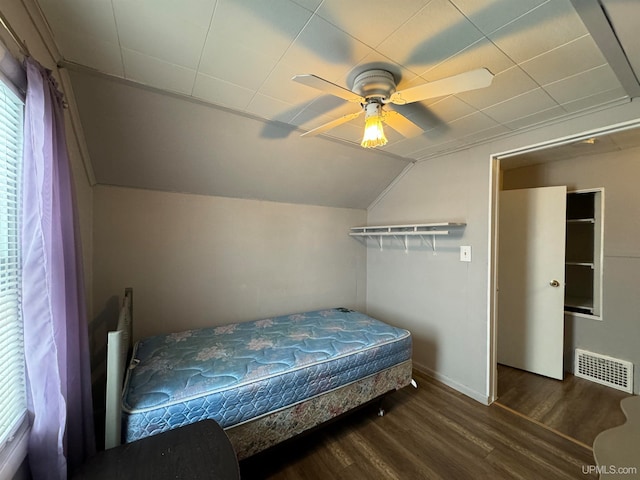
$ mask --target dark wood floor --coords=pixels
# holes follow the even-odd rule
[[[416,372],[415,377],[419,385],[418,389],[407,387],[388,396],[385,401],[387,415],[378,418],[376,405],[368,406],[298,439],[287,442],[241,462],[242,479],[347,479],[352,480],[403,479],[584,479],[597,477],[585,473],[594,462],[591,451],[541,426],[498,406],[485,406],[443,385]]]
[[[556,380],[498,364],[498,403],[591,447],[596,436],[602,431],[624,423],[626,419],[620,407],[620,401],[631,395],[624,392],[583,379],[567,373],[563,381]]]

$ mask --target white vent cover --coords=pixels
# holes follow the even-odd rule
[[[586,351],[579,349],[575,349],[575,376],[587,379],[594,382],[630,393],[633,393],[633,363],[626,361],[617,359],[607,356]]]

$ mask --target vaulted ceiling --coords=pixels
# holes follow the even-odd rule
[[[637,96],[638,47],[632,19],[640,17],[640,3],[615,0],[402,0],[37,0],[63,58],[60,64],[69,71],[97,183],[186,192],[358,208],[366,208],[408,164],[600,107]],[[304,132],[358,110],[360,106],[290,80],[295,74],[314,74],[349,90],[356,75],[369,68],[381,68],[393,73],[401,90],[482,67],[495,75],[491,86],[396,107],[425,131],[409,139],[386,127],[388,145],[374,149],[361,149],[362,116],[316,137],[299,138]]]

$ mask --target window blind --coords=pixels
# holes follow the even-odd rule
[[[0,79],[0,450],[11,440],[17,428],[21,425],[26,413],[25,375],[23,341],[23,328],[21,312],[21,267],[20,244],[21,168],[22,163],[23,101],[15,95],[9,86]]]

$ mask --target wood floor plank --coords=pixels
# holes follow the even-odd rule
[[[498,365],[498,403],[537,421],[585,444],[591,446],[595,438],[600,432],[624,423],[625,418],[620,406],[620,401],[631,395],[624,392],[583,379],[567,373],[563,381],[552,379],[502,365]]]
[[[438,382],[415,372],[420,388],[407,387],[385,398],[387,414],[378,418],[376,405],[367,406],[315,431],[282,444],[241,462],[242,479],[322,479],[369,480],[393,478],[404,479],[556,479],[593,479],[582,472],[595,463],[589,450],[541,426],[498,406],[486,407]]]

